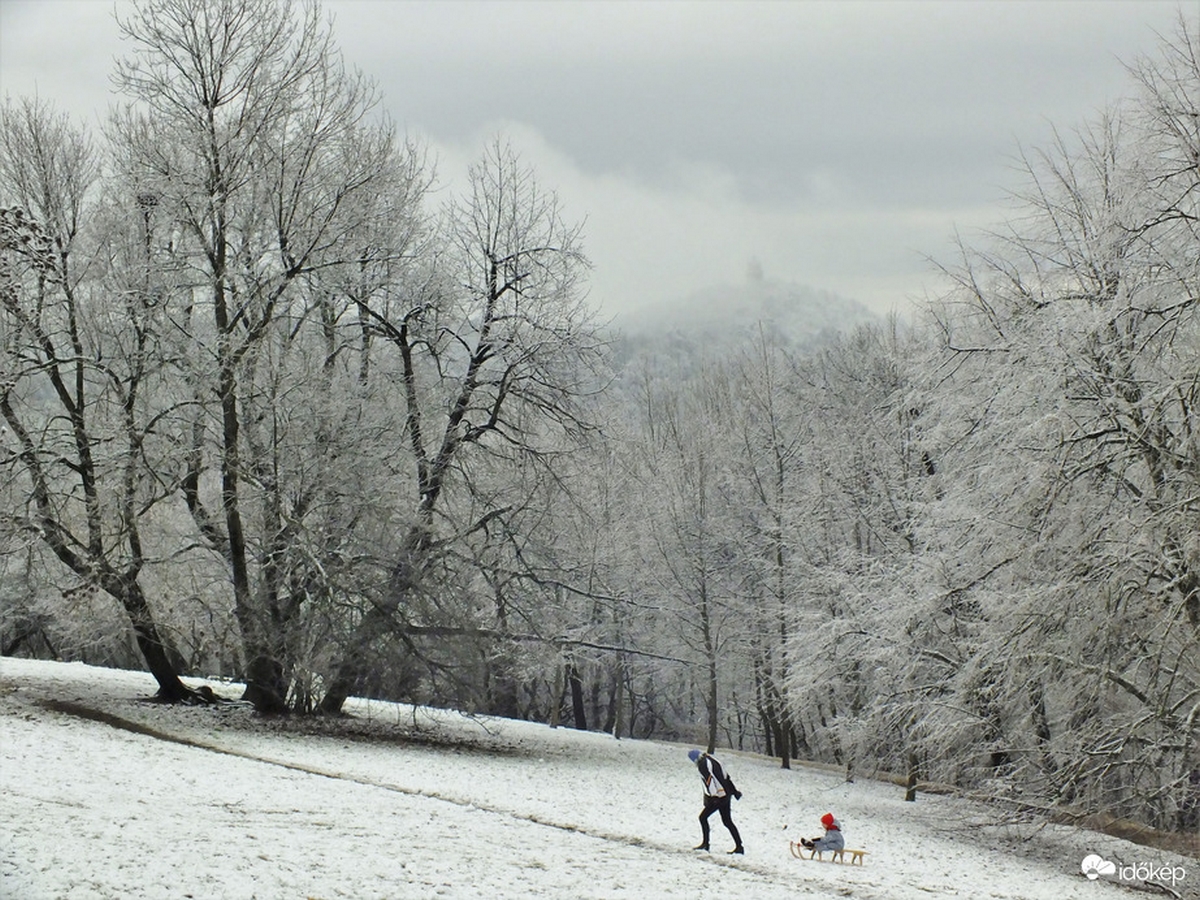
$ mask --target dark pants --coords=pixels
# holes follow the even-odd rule
[[[703,835],[702,845],[708,847],[710,837],[710,827],[707,819],[715,812],[719,810],[722,823],[730,833],[734,840],[736,848],[742,846],[740,835],[731,818],[731,800],[730,796],[717,797],[705,795],[704,800],[704,808],[699,817]]]

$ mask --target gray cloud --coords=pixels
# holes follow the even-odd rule
[[[769,277],[795,280],[858,298],[879,310],[902,306],[932,283],[923,255],[943,255],[955,227],[969,228],[997,221],[1016,145],[1044,145],[1052,123],[1068,129],[1130,88],[1119,61],[1155,49],[1154,31],[1170,33],[1180,6],[1173,2],[762,2],[386,2],[382,0],[328,0],[338,39],[349,62],[377,79],[391,117],[439,151],[448,180],[496,130],[505,129],[577,216],[587,216],[595,299],[611,312],[743,277],[749,258],[760,259]],[[0,5],[0,81],[7,92],[38,91],[81,115],[105,106],[110,59],[121,51],[108,2],[5,0]]]

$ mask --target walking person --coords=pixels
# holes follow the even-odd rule
[[[702,843],[694,849],[709,851],[710,834],[709,817],[715,812],[719,812],[722,823],[734,839],[735,847],[729,852],[733,854],[744,854],[744,849],[740,835],[731,818],[731,798],[741,799],[742,794],[716,758],[693,748],[688,755],[689,759],[696,764],[704,786],[704,806],[699,818],[702,831]]]

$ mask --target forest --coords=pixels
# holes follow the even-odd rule
[[[716,342],[630,341],[588,305],[585,233],[504,135],[488,144],[453,197],[435,191],[435,160],[387,119],[371,80],[342,58],[319,6],[271,0],[143,0],[119,23],[131,52],[112,71],[117,102],[94,134],[41,98],[6,98],[0,121],[0,651],[151,671],[164,702],[207,703],[185,677],[230,678],[263,716],[339,716],[349,696],[401,700],[647,738],[685,739],[878,774],[947,785],[1026,810],[1109,814],[1173,832],[1200,828],[1200,19],[1185,16],[1148,56],[1127,62],[1130,96],[1039,149],[1023,151],[1009,219],[937,265],[944,288],[913,314],[800,341],[757,321]]]

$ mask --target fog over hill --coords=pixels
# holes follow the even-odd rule
[[[673,302],[646,307],[613,320],[612,327],[617,333],[618,358],[623,362],[646,355],[690,356],[711,354],[714,349],[729,348],[764,331],[772,341],[797,350],[816,346],[839,332],[847,332],[864,323],[878,321],[879,317],[859,302],[822,289],[764,277],[760,267],[752,264],[745,281],[737,285],[718,285],[700,290]]]

